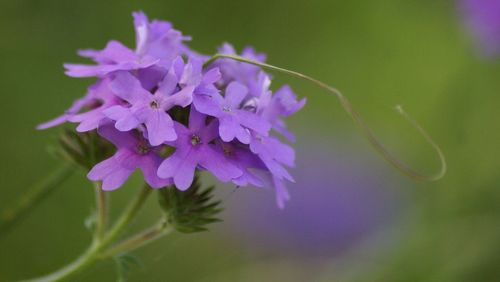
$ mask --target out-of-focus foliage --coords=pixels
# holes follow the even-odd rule
[[[91,81],[75,80],[64,76],[61,63],[78,61],[75,50],[82,47],[102,48],[110,37],[132,45],[131,11],[142,9],[152,17],[167,19],[186,34],[193,35],[193,48],[209,53],[225,40],[240,48],[248,44],[267,54],[270,63],[299,70],[336,86],[348,96],[378,134],[405,159],[427,171],[434,170],[435,159],[422,140],[391,112],[391,107],[399,103],[423,125],[442,147],[448,159],[450,173],[437,183],[417,183],[399,176],[378,159],[342,111],[336,100],[314,87],[278,74],[276,85],[289,82],[297,93],[308,97],[308,105],[289,124],[297,133],[297,148],[307,151],[307,139],[350,144],[382,170],[383,177],[394,177],[411,204],[400,213],[400,220],[391,225],[391,235],[382,234],[367,245],[361,244],[346,254],[334,257],[324,257],[313,262],[279,253],[266,254],[240,249],[223,237],[228,231],[218,227],[227,223],[212,224],[209,232],[171,236],[138,251],[144,267],[131,269],[129,281],[191,281],[497,281],[499,276],[500,252],[500,152],[499,148],[500,132],[500,63],[498,59],[485,59],[477,54],[471,37],[466,31],[454,0],[438,1],[432,0],[338,1],[258,0],[247,2],[225,0],[205,1],[65,1],[18,0],[0,2],[0,79],[2,90],[0,109],[1,152],[0,183],[0,208],[13,201],[29,186],[52,171],[61,162],[47,153],[46,148],[61,131],[35,132],[35,125],[57,114],[83,93]],[[0,281],[10,281],[45,273],[75,258],[88,244],[88,235],[82,222],[93,200],[92,187],[83,172],[76,175],[0,241]],[[110,263],[97,267],[82,277],[80,281],[112,281],[115,267]],[[113,194],[112,204],[119,209],[140,186],[138,177]],[[134,227],[148,226],[159,213],[158,205],[152,200]],[[244,204],[243,193],[219,186],[222,200]],[[255,193],[270,193],[266,199],[273,202],[272,191],[255,189]],[[347,164],[352,162],[348,155],[336,154]],[[298,183],[295,189],[307,189],[307,183]],[[326,185],[335,185],[335,179],[327,179]],[[248,213],[260,207],[245,206]],[[297,159],[297,170],[306,165]],[[357,177],[363,178],[366,173],[357,170]]]

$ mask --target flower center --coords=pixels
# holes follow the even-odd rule
[[[195,146],[201,143],[201,138],[197,135],[193,134],[191,138],[191,143],[194,147]]]
[[[137,146],[136,151],[137,149],[137,153],[141,154],[139,155],[144,155],[148,153],[149,153],[150,149],[150,148],[145,142],[141,141]]]
[[[226,106],[225,106],[221,109],[225,112],[231,112],[231,108]]]
[[[252,98],[246,102],[243,106],[242,108],[247,111],[255,113],[257,110],[258,100],[256,98]]]
[[[233,152],[234,151],[230,150],[232,149],[225,146],[223,146],[223,151],[226,156],[231,156]]]
[[[158,102],[159,101],[154,100],[150,103],[150,107],[154,109],[158,109],[160,106]]]

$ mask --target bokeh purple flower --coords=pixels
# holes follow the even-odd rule
[[[318,258],[320,259],[338,257],[346,254],[368,241],[375,235],[396,223],[399,214],[403,213],[406,202],[405,194],[397,187],[397,183],[389,179],[384,168],[374,169],[373,160],[356,153],[356,148],[350,145],[343,145],[328,143],[308,143],[298,149],[299,160],[297,165],[296,182],[289,186],[294,197],[285,210],[276,210],[273,202],[266,198],[266,194],[258,190],[238,189],[227,198],[226,204],[231,212],[226,213],[222,236],[227,236],[230,241],[254,255],[269,257],[292,257],[303,260]],[[255,206],[259,207],[256,211]]]
[[[466,23],[471,32],[477,41],[479,47],[485,56],[496,56],[500,55],[500,0],[460,0],[460,8]]]
[[[98,80],[88,91],[84,98],[78,100],[61,116],[37,127],[42,130],[66,122],[79,123],[77,131],[82,132],[97,129],[100,136],[112,142],[116,147],[116,153],[111,157],[95,165],[88,174],[88,178],[94,181],[103,181],[103,190],[118,189],[137,168],[143,172],[145,182],[155,189],[173,184],[180,190],[189,189],[197,171],[207,171],[223,182],[231,182],[237,186],[251,185],[260,187],[275,186],[277,205],[282,208],[290,196],[284,182],[294,180],[287,169],[294,166],[295,154],[293,148],[274,136],[274,132],[280,134],[290,141],[294,141],[294,135],[286,129],[284,119],[300,110],[305,105],[305,99],[299,100],[288,86],[281,87],[274,95],[270,87],[272,78],[257,66],[225,59],[217,60],[205,66],[210,57],[191,50],[184,42],[191,38],[184,36],[167,22],[156,20],[151,21],[141,12],[134,12],[133,16],[136,35],[135,51],[117,41],[110,41],[103,50],[80,50],[79,55],[92,59],[96,65],[66,64],[66,74],[73,77],[94,77]],[[248,46],[242,53],[243,57],[263,62],[266,56],[256,52]],[[237,54],[236,50],[226,42],[218,51],[227,54]]]

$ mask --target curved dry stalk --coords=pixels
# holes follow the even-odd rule
[[[440,147],[433,140],[427,132],[413,119],[403,110],[401,106],[396,106],[397,112],[405,118],[424,138],[429,145],[435,150],[440,162],[440,167],[439,171],[431,175],[425,175],[417,171],[396,157],[382,144],[363,120],[360,115],[353,107],[350,101],[337,89],[321,81],[301,73],[260,62],[235,55],[223,54],[216,54],[204,63],[203,67],[205,68],[218,59],[229,59],[258,66],[267,69],[279,72],[305,80],[310,82],[335,95],[340,102],[343,108],[352,119],[372,146],[382,157],[399,171],[408,176],[414,179],[422,181],[436,181],[440,179],[446,174],[447,168],[446,160]]]

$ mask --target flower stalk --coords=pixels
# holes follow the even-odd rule
[[[25,281],[34,282],[41,282],[64,281],[83,271],[98,261],[109,257],[119,252],[113,251],[116,247],[112,248],[110,253],[107,249],[132,221],[143,206],[152,190],[148,185],[144,185],[140,192],[132,201],[113,226],[108,232],[104,232],[107,213],[105,202],[105,198],[97,190],[98,208],[98,222],[91,246],[77,259],[73,262],[57,271],[45,276]],[[124,241],[125,245],[117,245],[120,253],[127,251],[129,247],[135,249],[159,237],[158,235],[165,235],[165,232],[152,233],[151,231],[147,230],[134,237],[132,242]],[[95,186],[100,188],[100,185]]]
[[[96,209],[97,219],[94,238],[96,240],[101,240],[104,235],[107,223],[108,213],[107,202],[107,198],[105,193],[102,189],[100,182],[94,182],[96,199]]]
[[[103,245],[108,246],[115,238],[121,234],[121,233],[135,217],[142,207],[150,194],[151,194],[152,190],[148,185],[144,185],[139,193],[129,205],[124,212],[119,218],[115,224],[111,229],[104,237],[101,243]]]
[[[128,252],[132,251],[150,243],[174,231],[174,228],[168,225],[165,219],[163,219],[152,227],[147,229],[140,233],[133,236],[128,239],[126,239],[112,247],[101,255],[101,258],[108,258]]]

